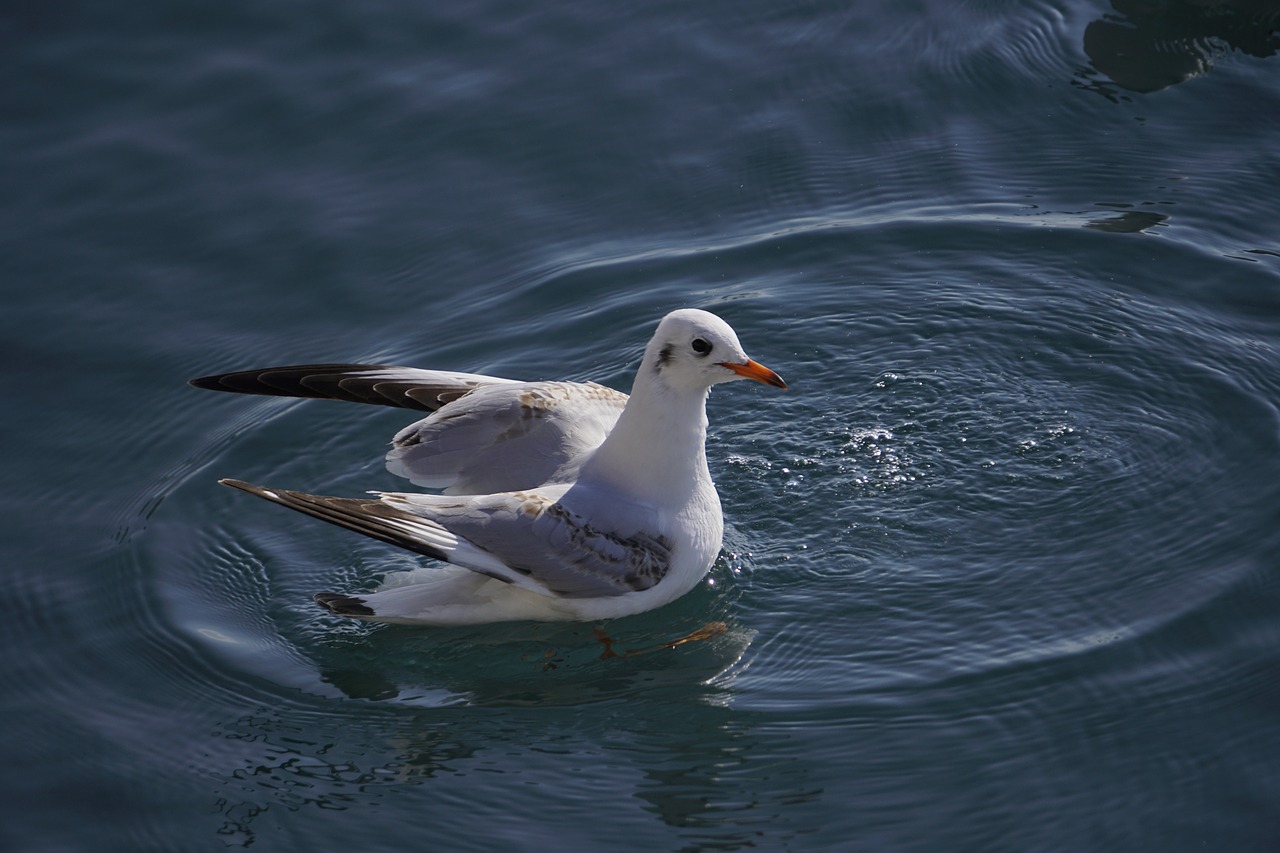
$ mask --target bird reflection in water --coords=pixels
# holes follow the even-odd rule
[[[1233,50],[1259,59],[1274,56],[1280,48],[1280,5],[1272,0],[1111,0],[1114,13],[1089,23],[1083,35],[1083,49],[1093,66],[1077,75],[1076,85],[1098,92],[1115,101],[1121,98],[1115,87],[1138,93],[1153,93],[1209,72],[1216,62]],[[1106,81],[1091,78],[1094,71],[1107,77]]]

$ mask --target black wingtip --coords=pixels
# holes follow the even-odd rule
[[[272,489],[235,479],[223,478],[219,483],[392,545],[447,562],[449,554],[430,542],[415,535],[412,525],[425,523],[422,518],[388,505],[375,497],[356,499],[316,495],[285,489]]]
[[[422,371],[388,365],[360,364],[306,364],[234,372],[203,376],[188,380],[188,384],[198,389],[263,396],[338,400],[387,406],[431,412],[448,403],[451,395],[461,396],[471,388],[441,387],[423,379]]]
[[[346,616],[375,616],[374,610],[366,605],[363,599],[357,597],[334,593],[323,592],[313,595],[314,602],[334,614]]]

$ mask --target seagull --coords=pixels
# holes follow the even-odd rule
[[[716,315],[699,309],[679,309],[664,316],[646,347],[629,396],[593,382],[519,381],[476,374],[379,365],[317,364],[233,372],[190,380],[198,388],[250,394],[347,400],[427,411],[431,414],[399,431],[385,460],[389,471],[435,493],[372,492],[365,498],[330,497],[224,479],[220,483],[447,564],[419,582],[384,586],[371,594],[317,593],[313,601],[333,613],[367,621],[434,626],[456,626],[520,620],[593,622],[643,612],[665,605],[689,591],[707,574],[721,548],[723,523],[720,500],[709,473],[705,450],[707,397],[714,384],[748,378],[784,390],[788,386],[775,372],[747,357],[732,327]]]

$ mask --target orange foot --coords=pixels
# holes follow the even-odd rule
[[[653,646],[639,649],[630,649],[623,651],[621,656],[626,657],[651,653],[657,651],[674,649],[686,643],[709,639],[727,632],[728,628],[726,622],[710,622],[683,637]],[[603,660],[620,656],[613,648],[614,641],[600,627],[594,627],[593,632],[594,637],[605,647],[599,659]]]
[[[601,660],[618,657],[617,653],[613,651],[613,641],[599,626],[593,627],[593,634],[596,640],[602,644],[604,648],[600,656]]]

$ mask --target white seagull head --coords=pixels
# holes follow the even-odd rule
[[[741,379],[751,379],[785,390],[786,384],[776,373],[749,358],[743,349],[734,330],[718,316],[699,309],[680,309],[667,314],[660,323],[646,348],[641,369],[672,389],[685,392],[706,392],[713,384]]]

